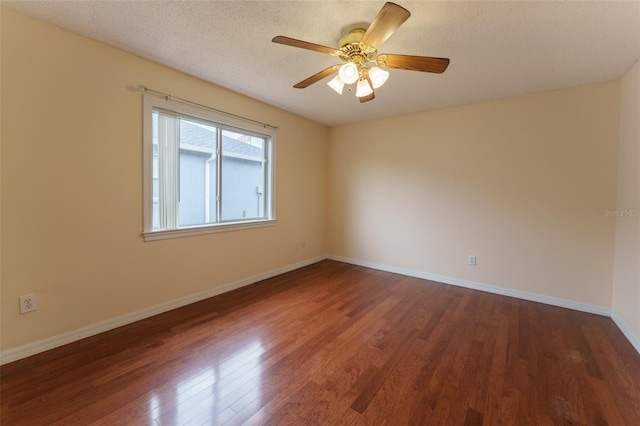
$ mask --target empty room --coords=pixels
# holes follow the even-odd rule
[[[0,419],[1,425],[551,425],[555,424],[640,425],[640,1],[395,1],[4,1],[0,6]]]

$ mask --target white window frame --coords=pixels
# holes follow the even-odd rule
[[[150,241],[248,229],[272,226],[276,224],[275,211],[275,155],[276,129],[260,125],[251,121],[226,115],[205,109],[166,100],[150,95],[143,95],[143,230],[142,235],[145,241]],[[154,109],[159,109],[173,112],[179,115],[184,115],[211,122],[226,127],[231,127],[233,131],[244,132],[265,138],[267,142],[265,148],[268,152],[267,157],[267,170],[264,194],[267,199],[265,205],[265,218],[238,221],[222,222],[193,226],[180,227],[173,229],[153,229],[153,130],[152,113]]]

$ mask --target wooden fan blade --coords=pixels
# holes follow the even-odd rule
[[[408,70],[437,73],[443,73],[448,67],[450,60],[447,58],[441,58],[393,54],[383,54],[377,56],[376,61],[380,67],[394,68]]]
[[[373,91],[370,95],[364,96],[359,98],[360,103],[362,103],[370,101],[374,99],[375,98],[375,94]]]
[[[329,47],[299,40],[283,36],[277,36],[272,39],[272,42],[305,49],[334,55],[336,54],[336,49]]]
[[[340,67],[340,65],[334,65],[322,71],[321,71],[302,81],[293,86],[295,88],[305,88],[319,81],[337,71]]]
[[[362,43],[378,49],[382,43],[388,39],[411,15],[409,11],[394,3],[387,2],[382,8],[369,27],[361,40]]]

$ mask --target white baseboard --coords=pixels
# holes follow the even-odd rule
[[[324,260],[326,256],[320,256],[305,260],[228,284],[161,304],[74,330],[4,351],[0,352],[0,365],[8,363],[95,335],[125,325],[193,303],[255,283]]]
[[[617,313],[610,308],[542,295],[469,281],[397,267],[333,255],[328,255],[326,258],[328,259],[388,272],[425,279],[438,282],[482,291],[550,305],[600,315],[610,317],[640,355],[640,339]]]
[[[635,334],[626,322],[617,314],[615,310],[612,310],[611,317],[614,322],[636,350],[640,354],[640,338],[637,336]]]
[[[593,305],[532,293],[495,286],[438,275],[407,269],[338,256],[328,255],[327,259],[333,260],[365,267],[438,282],[482,291],[516,298],[586,312],[606,316],[611,316],[611,310],[606,307]]]
[[[0,365],[8,363],[70,343],[125,325],[233,290],[245,286],[328,259],[388,272],[425,279],[438,282],[482,291],[551,305],[610,317],[640,354],[640,340],[623,320],[613,311],[609,308],[526,292],[433,274],[403,268],[332,255],[312,258],[219,287],[121,316],[28,344],[0,352]]]

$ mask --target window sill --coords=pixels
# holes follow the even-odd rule
[[[267,220],[241,222],[236,222],[212,225],[208,226],[203,226],[183,228],[174,230],[164,230],[143,232],[142,235],[145,242],[158,240],[178,238],[201,235],[242,230],[273,226],[277,223],[275,219]]]

